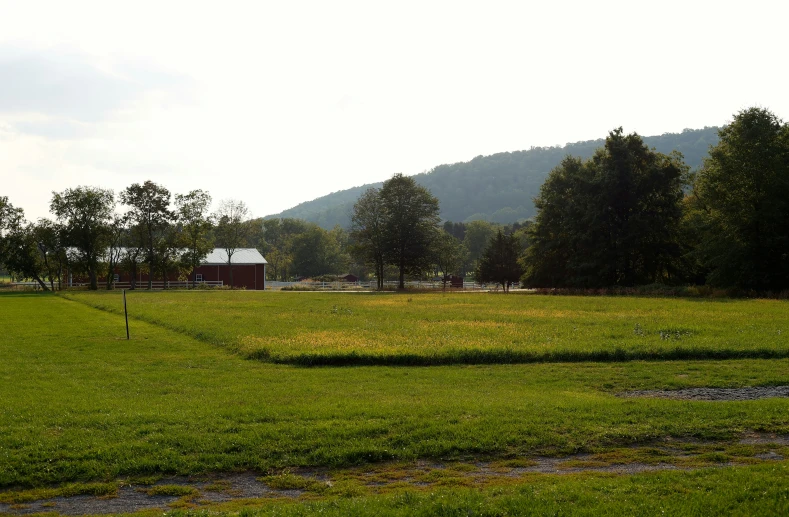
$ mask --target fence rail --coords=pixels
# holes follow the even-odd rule
[[[270,281],[266,281],[266,289],[275,289],[290,288],[294,290],[330,290],[334,291],[339,290],[374,290],[378,288],[376,282],[347,282],[343,281],[325,282],[302,281],[298,282]],[[409,281],[404,283],[407,289],[444,289],[445,285],[440,281]],[[486,289],[489,287],[472,282],[464,282],[462,289],[469,290],[477,290]],[[399,286],[399,282],[395,281],[384,281],[384,289],[395,289]],[[456,290],[461,288],[455,287],[451,287],[448,281],[445,289],[452,289]]]

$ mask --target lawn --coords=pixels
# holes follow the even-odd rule
[[[244,356],[278,363],[347,365],[352,364],[497,364],[542,361],[580,361],[753,358],[789,358],[789,302],[773,300],[718,300],[662,298],[501,295],[483,293],[419,294],[244,292],[127,292],[130,316],[227,348]],[[68,293],[68,298],[120,314],[123,309],[120,292],[96,293]]]
[[[268,359],[309,354],[308,347],[287,352],[287,342],[308,343],[304,335],[360,333],[390,356],[418,354],[419,331],[436,355],[461,346],[436,337],[434,325],[463,328],[495,349],[498,332],[507,340],[520,336],[524,347],[546,346],[551,335],[559,347],[581,351],[609,346],[632,350],[644,340],[648,349],[683,344],[713,347],[718,334],[723,349],[784,351],[785,303],[757,301],[715,302],[675,300],[501,296],[479,294],[451,296],[219,292],[130,294],[132,339],[126,342],[119,293],[71,293],[67,297],[29,293],[1,293],[0,303],[0,487],[40,487],[61,482],[114,480],[129,476],[245,471],[274,474],[296,467],[339,469],[421,460],[456,462],[499,461],[590,453],[599,461],[665,462],[686,467],[748,463],[768,449],[789,455],[789,446],[740,443],[745,435],[779,436],[789,434],[789,400],[776,398],[750,401],[713,402],[617,397],[620,391],[704,386],[729,387],[789,384],[789,360],[778,352],[775,359],[589,361],[421,366],[306,367],[248,359],[259,356],[243,346],[252,339],[270,349]],[[703,472],[687,489],[699,503],[694,487],[718,481],[731,489],[722,505],[742,496],[742,480],[751,476],[755,484],[771,485],[769,508],[785,507],[785,462],[772,463],[772,467],[732,467]],[[502,492],[461,491],[451,497],[492,508],[504,501],[517,507],[528,499],[529,479]],[[437,501],[419,492],[408,506],[370,493],[359,499],[369,515],[392,505],[435,513]],[[681,472],[655,480],[655,494],[687,483]],[[631,482],[622,476],[593,483],[622,495]],[[591,496],[585,478],[573,478],[579,501]],[[659,329],[688,329],[675,341],[660,339]],[[665,453],[663,445],[669,443],[695,456],[692,460]],[[548,502],[552,487],[571,481],[541,481]],[[473,339],[458,331],[465,347],[475,347]],[[312,338],[329,355],[331,343]],[[404,345],[388,334],[398,330]]]

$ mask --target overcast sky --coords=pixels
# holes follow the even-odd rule
[[[216,203],[229,197],[246,201],[255,217],[271,214],[334,191],[389,178],[393,173],[416,174],[440,164],[469,160],[475,156],[599,138],[618,125],[646,136],[727,123],[737,111],[752,106],[766,107],[785,120],[789,115],[787,40],[787,1],[546,1],[348,2],[344,1],[288,2],[60,1],[0,0],[0,193],[25,210],[29,220],[47,215],[52,192],[84,184],[119,190],[148,178],[179,194],[198,188],[209,191]]]

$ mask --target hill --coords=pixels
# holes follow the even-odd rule
[[[479,156],[467,162],[440,165],[425,173],[415,175],[413,179],[427,188],[439,199],[442,219],[456,221],[485,220],[502,223],[508,223],[528,218],[536,214],[532,200],[537,194],[548,173],[567,155],[588,158],[605,143],[602,139],[578,142],[556,147],[534,147],[528,150],[498,153],[488,156]],[[337,224],[345,227],[349,225],[353,205],[361,194],[370,187],[381,187],[382,181],[332,193],[265,218],[298,218],[313,222],[327,229]],[[687,129],[680,133],[671,133],[643,138],[646,144],[662,153],[669,153],[674,150],[681,152],[686,162],[692,169],[700,166],[710,147],[718,142],[717,127],[708,127],[703,129]]]

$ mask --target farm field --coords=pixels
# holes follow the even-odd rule
[[[249,505],[264,514],[302,514],[319,511],[336,515],[466,514],[473,507],[482,515],[604,512],[703,514],[709,511],[778,514],[788,509],[789,398],[707,401],[618,396],[627,391],[707,387],[728,388],[789,385],[786,302],[757,300],[733,301],[438,294],[387,295],[226,292],[128,293],[132,341],[125,340],[120,293],[72,293],[64,296],[0,292],[0,506],[1,512],[47,493],[111,493],[124,483],[143,484],[172,476],[204,476],[252,472],[271,488],[296,489],[298,495],[207,505],[182,493],[177,508],[204,507],[231,513]],[[485,351],[478,365],[462,350]],[[542,463],[567,474],[555,475],[536,470]],[[685,359],[676,350],[697,350],[697,359]],[[550,346],[562,349],[565,360],[555,360]],[[531,355],[507,355],[505,350],[527,350]],[[303,367],[307,364],[333,363],[340,366]],[[681,470],[648,472],[655,467]],[[410,362],[437,366],[402,366]]]
[[[246,357],[287,364],[467,364],[644,359],[789,358],[789,305],[786,301],[512,295],[477,293],[428,294],[322,293],[197,292],[177,291],[169,292],[127,292],[130,316],[227,348]],[[121,315],[123,308],[119,292],[98,293],[70,292],[68,298]]]

